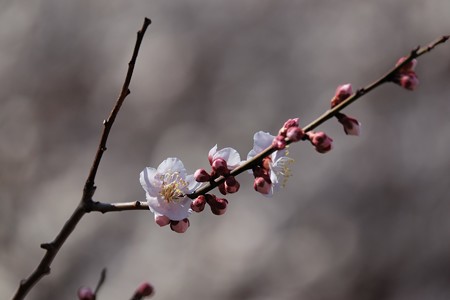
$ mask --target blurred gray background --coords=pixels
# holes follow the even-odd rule
[[[275,134],[286,119],[299,116],[304,126],[328,108],[336,86],[350,81],[356,89],[376,79],[412,48],[450,32],[450,0],[313,1],[257,0],[130,1],[0,0],[0,299],[11,298],[21,278],[28,276],[45,253],[38,244],[52,240],[77,204],[97,146],[103,120],[108,114],[121,88],[137,32],[146,16],[153,20],[144,39],[128,97],[115,123],[98,173],[95,200],[107,202],[142,200],[146,199],[137,177],[145,166],[156,166],[168,156],[178,156],[190,171],[208,166],[207,154],[212,145],[233,146],[245,158],[252,145],[252,134],[260,129]],[[269,200],[252,190],[252,176],[243,173],[240,193],[228,197],[230,204],[226,214],[218,217],[208,211],[191,217],[191,227],[183,236],[157,226],[147,211],[86,215],[54,261],[51,275],[44,278],[31,292],[28,299],[75,299],[78,286],[95,286],[102,268],[108,267],[108,278],[97,299],[128,299],[142,281],[150,281],[156,288],[155,299],[301,299],[305,300],[450,299],[450,43],[421,58],[417,70],[420,81],[417,91],[409,92],[391,84],[381,87],[344,111],[362,121],[362,137],[346,137],[335,119],[320,127],[335,140],[334,150],[323,156],[304,142],[291,147],[291,156],[296,159],[288,186]]]

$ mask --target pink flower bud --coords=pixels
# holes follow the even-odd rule
[[[205,169],[199,169],[195,171],[194,176],[195,180],[198,182],[206,182],[210,181],[211,177],[207,172]]]
[[[292,142],[296,142],[302,139],[304,135],[304,133],[302,129],[298,127],[292,127],[287,130],[286,137]]]
[[[336,90],[335,95],[335,97],[339,98],[342,101],[349,97],[352,93],[353,93],[351,84],[349,83],[347,84],[339,85]]]
[[[179,233],[183,233],[187,230],[190,225],[189,219],[186,218],[180,221],[171,221],[170,223],[170,227],[172,231]]]
[[[95,296],[92,290],[88,287],[81,287],[78,291],[77,295],[79,300],[94,300],[95,298]]]
[[[410,72],[400,75],[399,84],[404,88],[412,91],[413,90],[416,88],[419,82],[417,76],[414,71],[410,71]]]
[[[279,135],[275,137],[275,138],[272,142],[272,147],[277,150],[281,150],[285,148],[286,146],[285,136]]]
[[[226,186],[225,188],[225,183],[220,183],[222,184],[219,184],[218,188],[220,193],[223,195],[226,195],[227,193]]]
[[[239,182],[236,180],[234,176],[230,176],[226,178],[224,185],[225,185],[225,189],[227,193],[235,193],[239,190],[240,186]]]
[[[211,205],[211,210],[213,214],[218,215],[223,215],[226,211],[228,203],[229,202],[225,199],[221,198],[216,198],[215,201],[214,205]]]
[[[285,137],[288,129],[294,127],[298,127],[299,125],[299,118],[294,118],[296,119],[289,119],[285,122],[283,126],[279,131],[279,136]]]
[[[325,153],[331,150],[332,148],[332,142],[334,141],[323,132],[309,132],[308,135],[311,142],[315,147],[316,151],[320,153]]]
[[[215,176],[219,176],[224,175],[229,173],[227,163],[224,159],[220,158],[216,158],[218,159],[213,160],[211,165]]]
[[[164,215],[160,215],[155,213],[155,220],[156,224],[157,224],[162,227],[167,225],[169,224],[171,220],[168,217]]]
[[[271,183],[266,181],[263,177],[256,177],[254,181],[254,189],[258,192],[262,194],[269,194],[272,185]]]
[[[206,204],[206,197],[203,195],[199,195],[191,204],[191,209],[196,212],[198,213],[203,211]]]
[[[400,73],[411,71],[413,71],[415,68],[417,64],[417,60],[415,59],[413,59],[401,68],[399,70]],[[404,62],[405,61],[407,57],[401,57],[397,62],[395,66],[397,66]]]
[[[343,125],[345,133],[348,135],[360,136],[360,126],[361,126],[360,122],[353,118],[341,113],[339,113],[335,115],[337,117],[339,122]]]
[[[139,297],[140,298],[151,296],[153,294],[154,290],[153,286],[149,283],[147,282],[145,282],[141,284],[135,292],[135,298]]]

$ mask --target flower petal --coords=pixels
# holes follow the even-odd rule
[[[170,172],[177,172],[181,175],[179,176],[184,179],[186,176],[186,170],[181,160],[180,159],[171,157],[172,158],[168,158],[165,160],[159,165],[157,169],[157,173],[162,174],[164,174]]]
[[[233,169],[238,166],[240,165],[241,161],[239,153],[234,149],[229,147],[222,149],[218,151],[213,155],[213,159],[221,158],[225,160],[227,162],[228,168],[229,169]]]
[[[266,132],[260,131],[254,134],[254,144],[253,148],[249,153],[247,157],[248,160],[251,159],[259,153],[261,152],[271,145],[274,138],[276,137]]]
[[[161,196],[155,197],[149,197],[147,194],[147,202],[150,209],[155,213],[167,216],[171,220],[177,221],[186,218],[191,214],[192,210],[190,209],[190,205],[192,201],[189,197],[184,197],[181,201],[177,202],[173,202],[167,203]]]
[[[160,184],[158,180],[155,179],[155,176],[157,173],[156,169],[148,167],[147,166],[140,174],[140,182],[143,188],[146,192],[147,193],[152,196],[157,196],[159,192],[159,188]]]

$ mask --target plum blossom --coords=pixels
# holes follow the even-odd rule
[[[156,169],[149,167],[145,168],[140,174],[140,182],[146,193],[146,197],[149,208],[155,215],[155,220],[158,225],[163,226],[167,225],[172,221],[179,221],[183,220],[189,216],[191,212],[190,205],[192,200],[185,195],[194,191],[200,185],[194,179],[194,175],[188,175],[183,163],[177,158],[167,158]]]
[[[268,196],[272,196],[274,192],[279,190],[280,187],[284,187],[288,179],[292,175],[288,165],[295,161],[291,158],[287,157],[288,150],[284,149],[276,151],[264,159],[261,165],[254,168],[253,173],[255,177],[254,187],[256,191]],[[251,159],[271,145],[275,138],[275,137],[266,132],[260,131],[254,134],[254,145],[252,150],[248,153],[247,160]]]

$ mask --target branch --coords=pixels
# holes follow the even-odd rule
[[[380,78],[367,86],[358,90],[344,101],[332,109],[328,110],[315,120],[303,128],[305,133],[316,128],[334,116],[346,107],[374,89],[384,83],[391,81],[393,75],[404,66],[414,59],[433,50],[438,45],[446,42],[450,36],[446,35],[439,38],[425,47],[418,47],[411,51],[411,52],[404,61],[393,68],[390,71]],[[251,159],[247,161],[230,172],[230,176],[236,176],[245,171],[251,169],[255,166],[261,163],[262,160],[266,157],[277,151],[274,147],[270,146]],[[205,194],[218,186],[225,181],[225,177],[221,176],[213,181],[198,189],[194,193],[186,195],[193,200],[200,195]],[[286,140],[287,145],[292,141]]]
[[[58,253],[61,247],[69,236],[73,231],[81,219],[87,211],[92,201],[92,197],[95,191],[95,177],[103,154],[106,150],[106,144],[110,130],[121,107],[126,97],[130,92],[129,87],[137,57],[143,37],[147,28],[151,23],[150,19],[145,18],[141,29],[137,34],[137,38],[132,57],[128,65],[128,69],[122,89],[118,98],[108,118],[103,122],[104,128],[101,136],[99,145],[91,168],[83,190],[83,194],[80,202],[71,216],[66,222],[56,237],[52,242],[40,245],[46,252],[40,263],[29,277],[21,281],[17,291],[13,298],[14,300],[23,299],[37,282],[45,275],[50,274],[50,265]]]
[[[377,80],[370,84],[358,90],[338,105],[333,108],[328,110],[315,120],[303,128],[304,132],[310,131],[316,128],[334,116],[346,107],[354,102],[374,89],[385,83],[390,82],[393,76],[404,66],[414,59],[419,57],[429,52],[439,45],[446,42],[450,37],[448,34],[439,38],[432,42],[428,46],[422,47],[418,47],[411,51],[404,61],[393,68]],[[90,207],[91,211],[96,211],[104,213],[115,211],[142,210],[149,210],[148,206],[146,202],[134,201],[136,202],[108,203],[95,202]],[[247,161],[230,172],[230,176],[236,176],[248,170],[261,163],[262,160],[277,150],[271,146],[261,152],[252,159]],[[194,193],[186,195],[190,198],[194,199],[201,195],[205,194],[218,186],[225,181],[225,177],[221,176],[210,182],[198,189]],[[287,144],[292,143],[288,140],[286,140]]]

